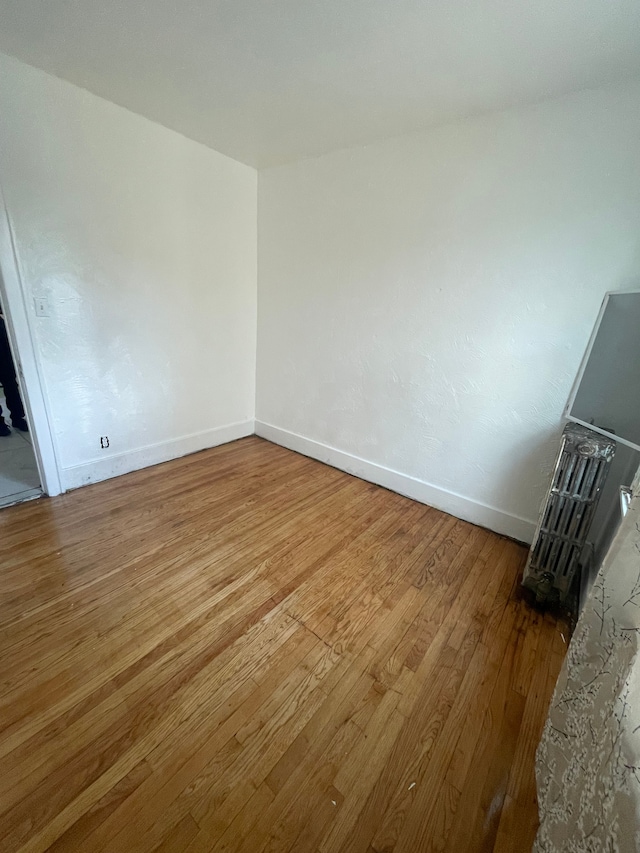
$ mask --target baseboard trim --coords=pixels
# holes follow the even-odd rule
[[[342,451],[325,444],[258,420],[254,423],[257,435],[273,443],[315,459],[367,481],[381,486],[417,501],[434,507],[455,516],[525,543],[531,543],[536,526],[535,522],[509,513],[495,507],[479,502],[413,477]]]
[[[69,490],[115,477],[226,443],[254,434],[255,425],[253,420],[248,420],[181,437],[130,451],[105,457],[74,466],[62,468],[61,475],[63,489]]]

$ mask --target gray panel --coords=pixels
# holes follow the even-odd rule
[[[640,293],[615,293],[610,295],[595,336],[569,416],[601,428],[628,442],[640,447]]]

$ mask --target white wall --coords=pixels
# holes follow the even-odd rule
[[[63,484],[69,487],[122,472],[252,432],[255,394],[256,264],[256,171],[73,86],[0,54],[0,176],[13,231],[25,300],[42,372]],[[48,296],[50,317],[34,317],[33,296]],[[110,438],[110,449],[101,451],[99,437]]]
[[[530,536],[557,443],[561,412],[605,289],[635,286],[640,278],[640,84],[582,94],[523,110],[504,112],[259,173],[258,432],[439,507],[521,538]],[[254,418],[256,293],[256,171],[66,83],[0,54],[0,175],[14,236],[30,330],[34,340],[64,486],[75,486],[252,432]],[[33,296],[49,298],[50,317],[34,317]],[[108,451],[98,447],[102,434],[111,438]]]
[[[259,173],[259,287],[257,432],[517,538],[530,538],[558,442],[562,411],[605,291],[637,285],[640,272],[640,90],[640,84],[592,91],[529,108],[500,113]]]

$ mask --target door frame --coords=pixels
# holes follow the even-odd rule
[[[32,323],[33,305],[27,304],[26,291],[17,256],[13,230],[2,187],[0,182],[0,296],[4,307],[8,336],[14,357],[19,383],[28,417],[38,470],[43,490],[49,497],[61,494],[63,490],[61,481],[57,450],[55,445],[51,413],[47,398],[41,365],[39,361],[35,330]]]

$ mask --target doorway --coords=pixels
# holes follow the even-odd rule
[[[5,318],[5,310],[0,297],[0,508],[42,496],[43,492],[21,392],[18,384],[16,368],[8,337]]]
[[[44,494],[40,481],[35,455],[30,435],[15,432],[9,437],[2,437],[0,444],[0,509],[18,503],[40,497]]]
[[[0,507],[45,495],[54,496],[62,492],[57,453],[44,387],[42,369],[39,359],[33,322],[34,306],[29,298],[23,281],[16,251],[12,225],[0,183],[0,303],[4,309],[4,317],[11,353],[14,361],[19,389],[25,412],[26,431],[13,424],[13,412],[5,406],[6,397],[0,385],[0,401],[5,419],[9,422],[10,433],[0,437]]]

